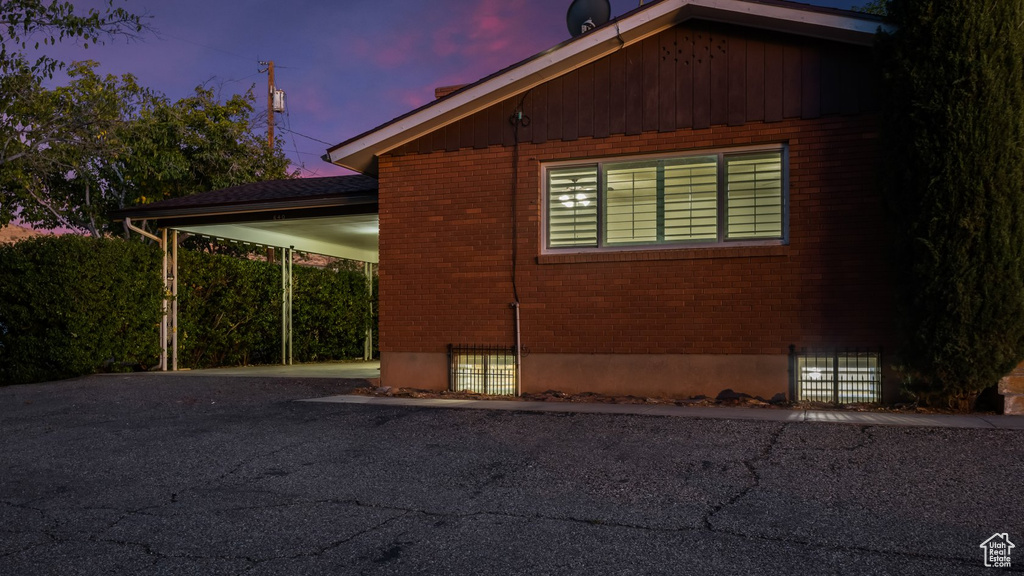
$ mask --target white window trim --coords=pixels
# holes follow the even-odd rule
[[[542,163],[540,184],[541,210],[541,255],[585,253],[638,252],[709,248],[789,245],[790,214],[789,147],[785,143],[764,146],[712,148],[689,150],[683,152],[589,158]],[[610,163],[665,160],[699,156],[724,155],[743,153],[771,152],[782,151],[782,237],[770,239],[726,239],[727,226],[726,194],[720,192],[718,196],[718,212],[719,216],[718,239],[670,243],[661,243],[609,246],[602,246],[604,231],[602,208],[604,181],[601,165]],[[548,187],[550,170],[567,167],[595,165],[598,170],[598,247],[549,247],[549,208]],[[724,174],[726,164],[720,161],[718,168],[720,185],[725,186]]]

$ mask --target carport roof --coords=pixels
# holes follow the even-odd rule
[[[300,251],[375,263],[378,258],[378,187],[376,178],[360,175],[346,176],[279,180],[247,184],[125,209],[110,215],[116,220],[148,221],[158,228],[172,229],[196,234],[275,247],[291,247]]]
[[[373,204],[376,212],[378,184],[376,178],[362,175],[276,180],[246,184],[124,209],[114,213],[113,217],[118,220],[128,217],[139,220],[148,220],[174,218],[189,218],[202,216],[257,212],[263,210],[283,210],[314,207],[349,206]]]

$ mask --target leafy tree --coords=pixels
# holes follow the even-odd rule
[[[193,95],[173,103],[163,99],[144,109],[137,120],[126,125],[120,137],[126,152],[110,169],[121,167],[121,174],[117,175],[131,191],[120,200],[119,207],[141,204],[242,184],[289,177],[289,162],[279,144],[275,149],[269,149],[263,137],[256,134],[257,123],[256,98],[251,89],[241,96],[237,94],[222,102],[218,99],[213,90],[199,85]],[[152,161],[147,161],[146,155],[152,155]]]
[[[76,63],[69,69],[70,84],[50,91],[42,90],[24,116],[66,119],[52,129],[60,134],[37,153],[28,155],[25,161],[6,170],[6,179],[0,179],[0,195],[6,207],[19,206],[21,219],[36,226],[70,228],[97,236],[128,231],[122,227],[113,228],[106,216],[112,210],[249,182],[287,177],[288,162],[281,149],[269,150],[264,141],[253,133],[254,94],[236,95],[221,103],[211,90],[198,86],[194,95],[172,103],[166,97],[139,86],[133,76],[96,75],[95,62]],[[34,138],[48,126],[41,122],[31,125]]]
[[[866,13],[884,16],[887,14],[887,0],[873,0],[864,5],[853,7],[853,10]]]
[[[52,0],[48,3],[43,0],[3,0],[0,4],[0,74],[28,71],[37,76],[51,77],[56,69],[63,67],[63,63],[44,54],[39,55],[34,62],[30,62],[24,51],[29,50],[36,51],[66,40],[82,41],[84,47],[102,42],[104,38],[119,36],[133,37],[145,30],[144,18],[116,5],[114,0],[106,0],[101,9],[90,8],[85,14],[76,11],[72,2]]]
[[[1024,358],[1024,90],[1024,3],[1020,0],[891,0],[888,14],[898,31],[881,37],[880,48],[886,103],[882,123],[885,166],[883,184],[892,209],[897,257],[899,318],[902,329],[902,361],[914,392],[967,409],[981,390],[991,386]]]
[[[14,99],[11,103],[16,119],[18,136],[11,145],[20,151],[9,155],[0,180],[0,195],[5,206],[20,208],[23,221],[47,227],[64,227],[87,231],[96,236],[100,236],[104,190],[90,182],[73,189],[65,185],[69,177],[84,181],[102,159],[119,153],[123,149],[119,137],[124,125],[157,100],[157,96],[139,86],[133,77],[98,76],[93,70],[95,63],[74,63],[69,72],[70,84],[53,90],[39,88],[32,99],[24,100]]]
[[[44,49],[63,41],[76,41],[87,47],[113,37],[134,37],[145,29],[144,18],[115,5],[115,0],[106,0],[101,9],[76,10],[71,1],[3,0],[0,4],[0,194],[0,226],[9,222],[20,207],[5,193],[38,175],[55,160],[48,150],[57,144],[76,140],[83,124],[96,123],[97,119],[81,115],[82,110],[72,110],[43,87],[43,81],[51,77],[56,70],[65,67],[64,63],[47,55]]]

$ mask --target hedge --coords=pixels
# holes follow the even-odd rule
[[[0,246],[0,385],[56,380],[98,372],[150,368],[158,363],[161,299],[160,250],[151,245],[114,239],[104,240],[69,236],[45,237]],[[179,368],[194,368],[281,362],[281,267],[265,262],[179,250]],[[366,324],[377,291],[369,292],[363,272],[343,268],[333,270],[294,267],[294,357],[297,362],[362,358]],[[376,334],[376,314],[372,323]]]
[[[203,368],[234,365],[279,363],[281,359],[281,274],[279,266],[264,262],[203,253],[181,252],[179,256],[180,279],[179,284],[179,361],[182,367]],[[294,360],[299,362],[337,360],[362,356],[370,304],[365,277],[362,273],[343,269],[337,271],[295,266],[293,280],[293,338]]]
[[[159,347],[156,329],[160,319],[161,284],[159,277],[160,251],[152,246],[115,240],[99,240],[67,235],[59,237],[46,236],[0,246],[0,385],[63,379],[102,370],[122,370],[137,366],[151,366],[158,356]]]

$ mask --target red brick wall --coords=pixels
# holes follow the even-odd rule
[[[889,279],[882,200],[876,190],[876,119],[866,114],[692,130],[522,145],[517,198],[519,227],[518,286],[522,304],[523,346],[536,353],[783,354],[789,346],[891,346]],[[443,352],[447,343],[513,344],[511,264],[512,148],[494,147],[380,158],[380,341],[382,351]],[[542,186],[540,169],[543,162],[785,142],[790,149],[790,241],[788,246],[699,248],[578,256],[540,256]]]

